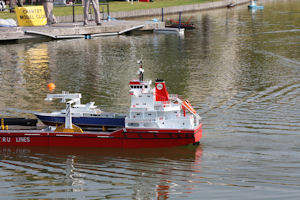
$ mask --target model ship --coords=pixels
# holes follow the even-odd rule
[[[172,95],[168,93],[164,80],[156,80],[153,89],[151,86],[151,81],[143,81],[143,70],[142,65],[139,70],[139,79],[130,81],[129,84],[130,88],[129,93],[131,97],[131,103],[128,116],[125,119],[125,126],[112,131],[103,130],[91,131],[83,131],[80,127],[73,124],[73,114],[72,109],[77,108],[71,105],[82,105],[77,102],[82,95],[68,96],[64,95],[63,98],[66,104],[66,108],[64,112],[65,118],[65,123],[56,127],[49,126],[48,128],[40,130],[0,130],[0,146],[51,146],[88,147],[102,147],[125,148],[144,148],[165,147],[178,146],[190,144],[198,144],[202,136],[202,125],[200,117],[187,100],[182,100],[176,95]],[[59,95],[48,96],[49,98],[60,97]]]

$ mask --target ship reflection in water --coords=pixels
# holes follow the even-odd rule
[[[127,198],[140,199],[151,199],[155,196],[159,199],[167,199],[171,193],[184,193],[188,191],[192,192],[193,188],[192,182],[195,178],[193,174],[200,177],[201,169],[202,146],[191,146],[155,149],[141,149],[137,150],[131,149],[72,148],[54,148],[34,147],[26,148],[18,147],[0,148],[2,171],[5,171],[8,178],[1,177],[1,182],[6,182],[15,192],[15,197],[31,198],[33,194],[38,198],[51,198],[54,196],[60,198],[65,196],[68,191],[68,197],[73,198],[92,196],[99,198],[106,198],[115,196]],[[14,178],[18,179],[18,184],[12,184],[9,178]],[[113,187],[115,191],[111,191]]]

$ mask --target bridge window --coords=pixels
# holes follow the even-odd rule
[[[128,126],[137,127],[140,125],[137,123],[128,123]]]

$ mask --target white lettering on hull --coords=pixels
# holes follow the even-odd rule
[[[11,142],[11,138],[9,137],[0,137],[0,142],[5,143],[10,143]]]
[[[30,137],[16,137],[16,142],[19,142],[26,143],[30,142]]]
[[[16,143],[29,143],[30,141],[30,137],[16,137]],[[0,137],[0,143],[11,143],[12,141],[11,137]]]

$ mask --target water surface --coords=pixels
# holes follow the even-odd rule
[[[115,198],[120,199],[242,199],[300,199],[300,74],[300,5],[297,0],[271,1],[258,2],[265,6],[265,10],[249,11],[246,5],[233,8],[186,14],[182,18],[187,19],[191,16],[198,29],[186,32],[184,37],[170,34],[143,34],[114,37],[95,38],[91,40],[69,40],[0,45],[0,106],[1,114],[7,116],[30,116],[28,113],[15,112],[23,110],[46,111],[62,108],[62,104],[45,102],[44,98],[48,92],[46,84],[53,81],[56,85],[56,92],[65,91],[83,93],[83,102],[95,101],[103,110],[126,113],[129,105],[128,80],[136,78],[137,60],[142,58],[144,62],[145,74],[146,79],[165,79],[170,93],[175,93],[187,98],[203,118],[203,136],[200,146],[189,146],[154,150],[150,149],[134,150],[111,149],[49,148],[0,148],[0,199],[58,198],[95,199]],[[169,16],[174,19],[178,16]]]

